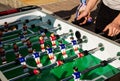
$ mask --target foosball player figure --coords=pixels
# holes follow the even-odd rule
[[[32,44],[30,40],[28,40],[30,39],[26,40],[26,43],[28,50],[29,53],[32,53]]]
[[[37,53],[35,49],[34,48],[33,53],[32,55],[35,60],[35,61],[37,65],[37,67],[40,67],[38,68],[42,67],[42,65],[40,61],[40,56],[38,52]]]
[[[71,75],[74,77],[74,81],[80,81],[80,79],[81,73],[79,72],[77,67],[74,67],[73,69],[74,73]]]
[[[50,38],[52,45],[53,49],[54,48],[58,47],[56,45],[56,35],[55,37],[54,33],[51,33]]]
[[[23,27],[23,33],[24,35],[27,34],[27,28],[28,28],[24,22]]]
[[[39,41],[42,53],[43,52],[45,52],[45,49],[44,42],[45,44],[44,39],[41,35],[39,38]]]
[[[0,47],[3,47],[3,45],[1,41],[1,38],[0,40]]]
[[[54,56],[52,48],[51,49],[49,45],[46,46],[47,53],[51,62],[51,63],[55,63],[56,59],[56,57]]]
[[[16,56],[16,58],[18,58],[19,52],[19,48],[15,42],[13,45],[14,52]]]
[[[63,56],[63,58],[67,58],[68,57],[66,53],[66,48],[65,44],[62,43],[62,41],[59,41],[59,45],[61,52]]]
[[[70,37],[71,42],[74,50],[76,55],[77,54],[79,53],[77,42],[78,41],[73,38],[75,37]]]
[[[7,22],[4,22],[4,31],[7,32],[8,31],[8,27],[9,27]]]
[[[27,69],[25,58],[20,54],[19,53],[18,59],[24,70],[24,72],[27,72],[28,71],[28,67]]]
[[[1,29],[0,32],[0,38],[3,34],[2,30]]]
[[[40,30],[40,33],[42,37],[46,40],[48,39],[46,35],[44,30]]]
[[[20,40],[24,43],[25,43],[26,39],[24,35],[25,34],[19,34]]]
[[[2,64],[5,64],[7,62],[6,59],[5,55],[5,51],[2,46],[1,48],[0,46],[0,55],[2,62]]]

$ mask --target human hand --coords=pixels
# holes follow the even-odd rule
[[[112,37],[118,35],[120,32],[120,25],[116,23],[113,22],[109,24],[104,28],[103,32],[110,31],[107,33],[109,34],[107,35]]]

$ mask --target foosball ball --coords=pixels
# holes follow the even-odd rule
[[[42,10],[38,7],[33,6],[30,6],[26,7],[18,8],[15,13],[11,12],[8,12],[12,14],[9,14],[1,16],[0,23],[0,76],[0,80],[3,81],[57,81],[77,81],[81,80],[90,81],[104,81],[114,76],[119,73],[120,73],[120,44],[89,31],[85,29],[76,26],[61,19],[49,14]]]

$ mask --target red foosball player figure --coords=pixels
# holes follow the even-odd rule
[[[56,45],[56,37],[53,32],[50,36],[51,44],[52,42],[52,47],[54,48],[58,47]]]
[[[63,56],[63,58],[67,58],[68,57],[66,53],[66,49],[64,48],[66,48],[65,44],[62,43],[62,41],[59,41],[60,45],[59,46]]]
[[[19,50],[19,48],[15,42],[13,45],[14,52],[16,56],[16,58],[18,58]]]
[[[74,37],[70,37],[71,42],[73,46],[73,48],[75,52],[75,54],[78,54],[79,52],[77,42],[77,40],[74,40]]]
[[[6,22],[4,22],[4,31],[7,32],[8,30],[8,23]]]
[[[23,34],[27,34],[27,28],[28,28],[24,22],[23,27]]]
[[[3,33],[0,29],[0,38],[3,34]]]
[[[32,53],[32,45],[30,40],[28,40],[30,39],[26,40],[26,44],[28,48],[28,52],[31,53]]]
[[[39,41],[42,53],[43,52],[45,52],[44,40],[45,39],[41,36],[40,38],[39,36]]]
[[[49,45],[46,46],[47,53],[51,62],[51,63],[55,63],[56,61],[56,57],[54,56],[52,48],[51,49]]]
[[[38,52],[37,53],[35,49],[34,48],[33,53],[32,55],[35,60],[35,61],[37,65],[37,67],[40,67],[38,68],[42,67],[42,65],[40,61],[40,56]]]
[[[0,56],[2,60],[2,64],[5,64],[7,62],[6,59],[5,55],[5,51],[2,46],[1,48],[0,46]]]

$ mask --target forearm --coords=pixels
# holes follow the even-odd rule
[[[88,12],[90,12],[94,7],[98,0],[89,0],[88,2],[85,10]]]
[[[120,27],[120,14],[118,14],[118,15],[113,21],[113,23],[118,24]]]

